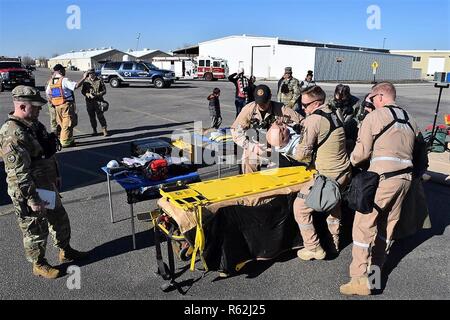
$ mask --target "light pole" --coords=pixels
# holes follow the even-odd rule
[[[383,38],[383,50],[385,47],[385,43],[387,38],[385,38],[387,37]]]
[[[138,35],[136,39],[137,39],[136,51],[138,51],[139,42],[140,38],[140,33],[138,33]]]

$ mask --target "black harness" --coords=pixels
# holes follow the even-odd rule
[[[393,121],[392,121],[379,132],[375,137],[373,141],[373,143],[382,135],[394,125],[397,123],[404,124],[405,124],[415,133],[414,129],[409,121],[409,117],[405,110],[399,107],[393,106],[388,106],[384,108],[386,108],[390,111],[394,119]],[[402,111],[404,116],[404,119],[399,118],[394,110],[394,108]]]
[[[330,125],[330,128],[326,136],[319,142],[318,143],[315,149],[316,154],[318,152],[317,151],[327,140],[336,129],[344,127],[342,122],[337,116],[334,112],[328,113],[325,112],[321,110],[317,110],[313,112],[313,113],[321,116],[327,119]]]

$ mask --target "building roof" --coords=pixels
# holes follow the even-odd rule
[[[138,58],[142,57],[160,50],[156,49],[152,49],[144,48],[143,50],[139,50],[135,51],[131,49],[128,49],[126,52],[126,53],[135,57]]]
[[[385,49],[372,48],[355,46],[343,45],[332,44],[318,43],[306,41],[302,41],[288,40],[278,39],[278,44],[299,46],[314,47],[321,48],[340,49],[358,51],[374,52],[381,53],[389,53],[389,50]]]
[[[176,55],[178,54],[183,55],[198,55],[199,53],[199,45],[194,45],[196,46],[191,46],[178,49],[171,51]]]
[[[244,38],[266,40],[280,44],[285,45],[303,46],[310,47],[326,48],[341,49],[357,51],[362,51],[384,53],[389,53],[389,50],[385,49],[372,48],[356,46],[331,44],[319,43],[304,41],[290,40],[284,39],[280,39],[276,37],[271,37],[248,35],[233,35],[224,37],[201,42],[196,46],[192,46],[175,50],[173,50],[173,54],[179,54],[188,53],[193,54],[198,53],[198,47],[202,44],[234,38]]]
[[[391,50],[391,52],[400,53],[450,53],[450,50]]]
[[[92,58],[103,54],[112,51],[117,50],[110,47],[108,48],[99,48],[85,49],[78,51],[72,51],[52,58],[49,60],[56,60],[75,59],[81,59]]]

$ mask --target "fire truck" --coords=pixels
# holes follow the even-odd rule
[[[206,56],[198,57],[195,58],[179,56],[174,56],[172,57],[155,57],[151,60],[153,64],[160,68],[172,70],[177,78],[188,79],[204,79],[208,81],[211,81],[219,79],[224,79],[228,77],[228,68],[227,61],[223,59]]]
[[[203,78],[208,81],[220,79],[224,79],[228,77],[228,73],[229,69],[228,68],[227,61],[223,59],[219,58],[212,57],[206,56],[201,56],[196,58],[197,63],[197,67],[196,74],[197,78]]]

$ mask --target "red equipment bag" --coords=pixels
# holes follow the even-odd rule
[[[167,178],[168,172],[168,164],[166,160],[164,159],[155,159],[150,162],[145,168],[145,173],[148,179],[157,181],[158,180],[163,180]]]

